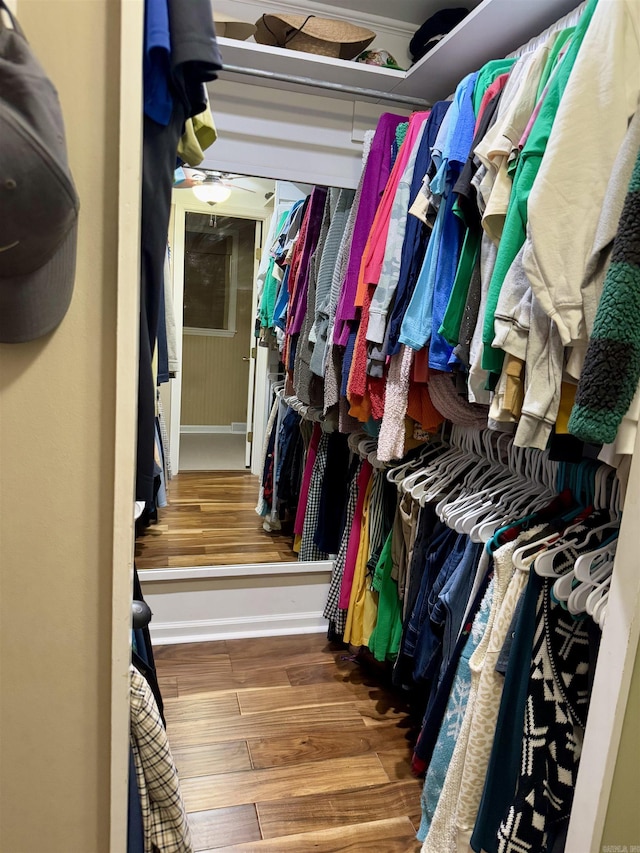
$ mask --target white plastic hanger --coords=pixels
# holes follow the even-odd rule
[[[603,558],[592,574],[590,582],[584,582],[580,583],[572,589],[566,600],[568,609],[573,615],[577,615],[586,611],[590,596],[599,590],[601,595],[607,590],[610,584],[613,568],[613,557],[610,555]],[[596,599],[601,596],[596,596]]]
[[[543,577],[556,577],[557,575],[553,567],[553,561],[556,555],[570,547],[577,544],[578,539],[571,537],[571,532],[577,525],[565,532],[561,540],[552,547],[547,549],[535,562],[534,567],[537,574]],[[600,525],[589,531],[585,540],[580,546],[581,550],[586,549],[589,543],[597,533],[611,529],[613,533],[616,527],[616,522],[609,520],[605,523]]]
[[[606,589],[601,595],[593,606],[592,617],[596,623],[600,625],[601,629],[604,628],[608,606],[609,589]]]

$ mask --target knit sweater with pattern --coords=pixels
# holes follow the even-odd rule
[[[569,423],[569,431],[583,440],[606,443],[613,442],[621,422],[630,406],[640,379],[640,152],[634,168],[614,244],[611,262],[605,280],[603,292],[596,315],[592,337],[589,344],[572,414]]]

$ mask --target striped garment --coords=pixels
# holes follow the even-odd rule
[[[609,444],[614,441],[621,422],[629,408],[637,388],[640,377],[640,156],[639,152],[630,182],[613,249],[611,263],[606,276],[602,296],[599,303],[594,326],[569,423],[569,431],[582,440]]]
[[[328,555],[317,548],[314,541],[316,529],[318,525],[322,485],[326,467],[329,436],[326,432],[322,432],[312,472],[308,495],[302,535],[302,539],[299,556],[300,562],[328,560]]]
[[[338,553],[334,565],[327,601],[323,616],[333,624],[335,633],[342,636],[345,628],[347,610],[339,610],[339,600],[350,535],[353,523],[358,496],[358,479],[363,463],[362,459],[357,459],[355,466],[352,466],[345,525]]]

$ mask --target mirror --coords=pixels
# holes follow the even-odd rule
[[[284,502],[280,518],[266,522],[261,497],[265,439],[276,387],[283,370],[274,335],[267,341],[260,339],[260,290],[278,219],[311,192],[310,185],[186,168],[176,172],[165,272],[165,313],[169,374],[160,376],[157,449],[158,495],[154,506],[147,506],[136,526],[136,565],[138,569],[180,568],[298,561],[293,546],[292,501]],[[302,473],[295,470],[290,474],[294,480]]]

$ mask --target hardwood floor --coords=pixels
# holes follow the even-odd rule
[[[159,523],[149,526],[136,542],[136,565],[139,570],[161,568],[296,561],[298,556],[292,550],[292,536],[285,533],[263,531],[263,519],[255,513],[259,486],[258,478],[247,472],[237,472],[181,472],[169,483],[169,506],[159,509]]]
[[[414,837],[420,818],[421,782],[412,777],[410,766],[414,730],[402,697],[384,687],[378,676],[356,662],[349,650],[335,647],[318,634],[292,637],[263,638],[159,647],[155,650],[158,675],[165,702],[167,726],[197,853],[404,853],[417,853],[421,847]]]

